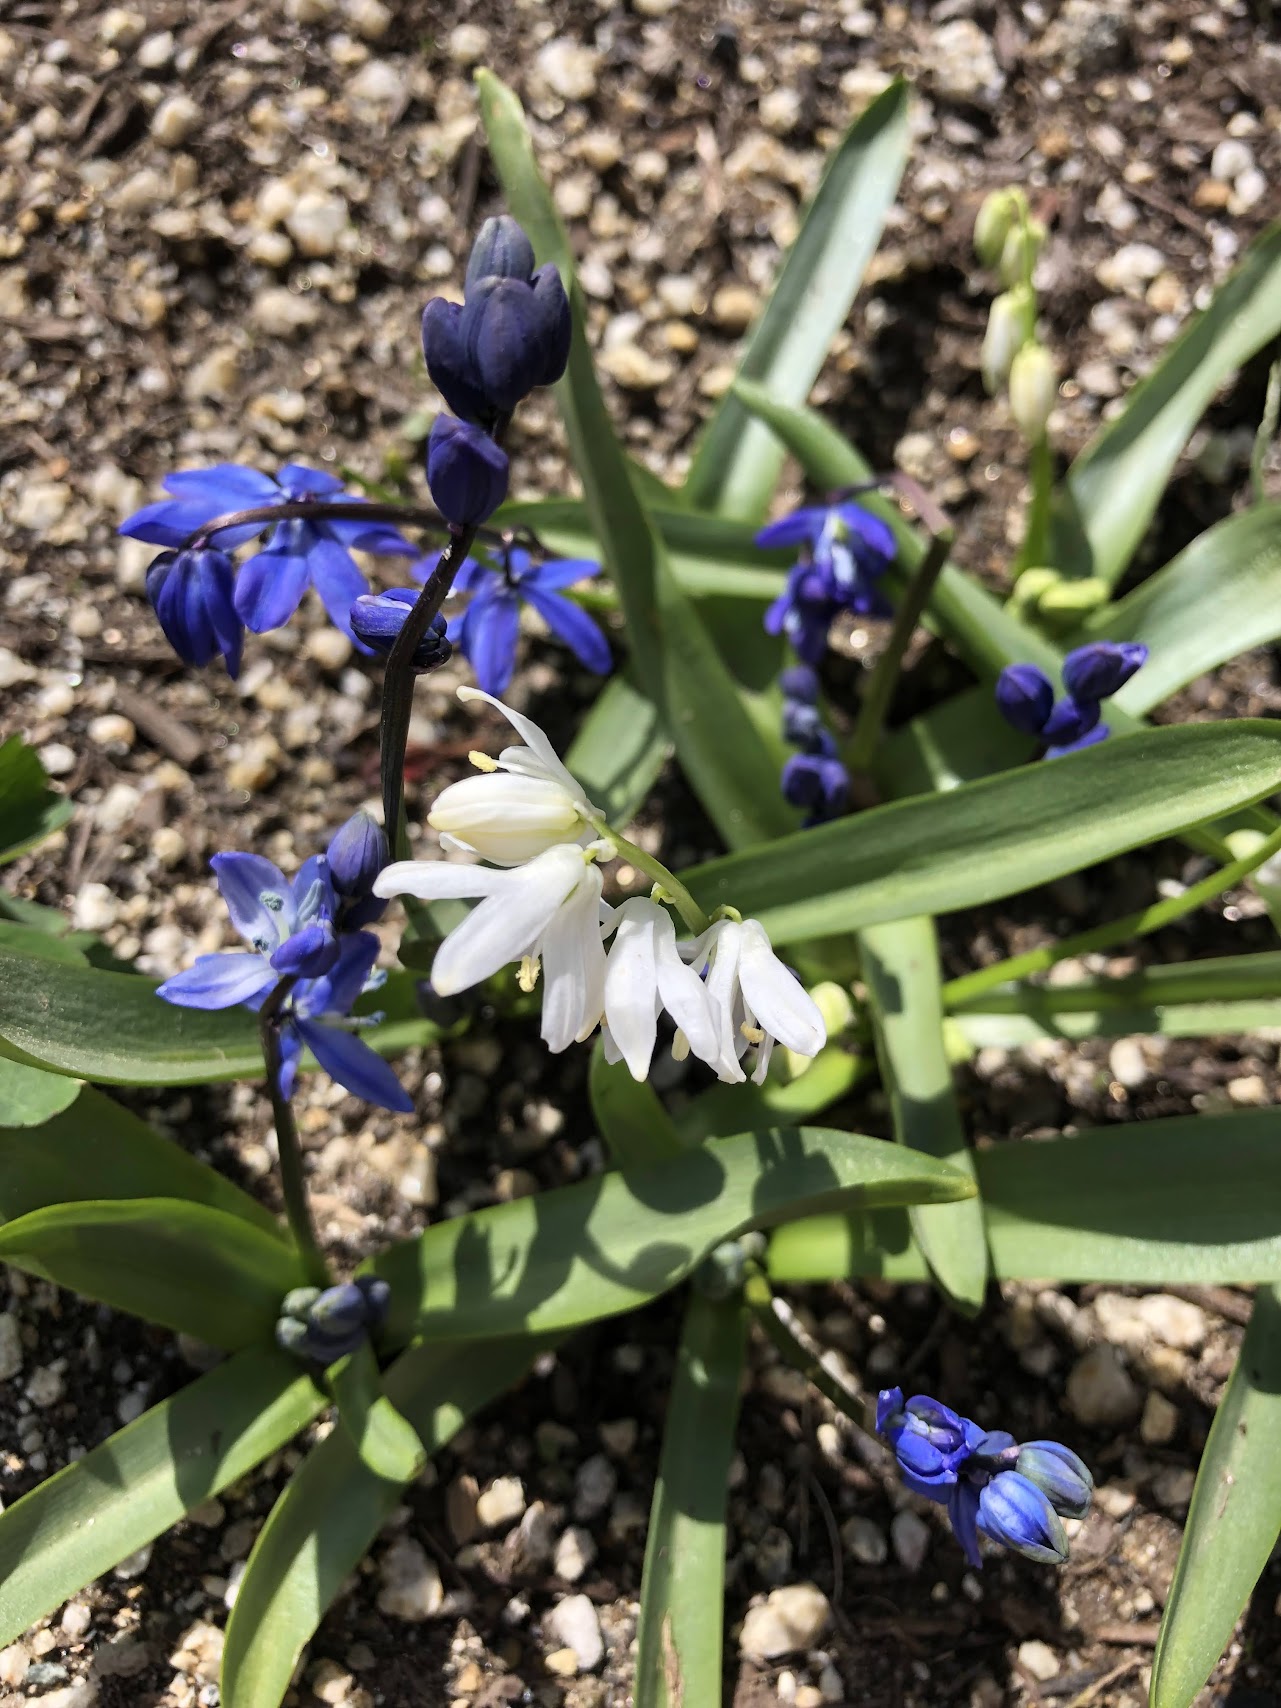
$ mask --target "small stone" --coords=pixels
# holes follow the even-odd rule
[[[714,322],[725,330],[740,333],[750,325],[757,312],[758,300],[755,292],[744,286],[731,284],[719,288],[712,298],[711,311]]]
[[[1106,289],[1132,296],[1141,296],[1144,290],[1165,268],[1166,258],[1162,251],[1152,245],[1143,243],[1124,244],[1111,255],[1104,258],[1096,268],[1096,278]]]
[[[1120,376],[1114,364],[1102,358],[1086,360],[1078,367],[1076,377],[1083,390],[1094,397],[1111,398],[1119,395],[1122,389]]]
[[[1017,1662],[1039,1682],[1044,1682],[1056,1676],[1060,1669],[1058,1657],[1046,1643],[1038,1640],[1029,1640],[1021,1644],[1017,1651]]]
[[[590,1532],[582,1526],[570,1526],[562,1534],[556,1544],[554,1555],[554,1570],[557,1576],[571,1583],[578,1582],[586,1572],[596,1557],[597,1549]]]
[[[1141,1439],[1148,1445],[1167,1445],[1173,1440],[1179,1426],[1179,1412],[1177,1407],[1163,1395],[1155,1391],[1149,1393],[1145,1402],[1139,1427]]]
[[[153,114],[151,124],[152,135],[161,146],[170,149],[180,148],[196,129],[201,119],[201,108],[194,99],[181,91],[163,100]]]
[[[1269,185],[1267,176],[1257,168],[1253,168],[1241,174],[1237,180],[1228,204],[1230,213],[1237,215],[1250,211],[1260,202],[1267,193]]]
[[[117,899],[107,887],[100,883],[85,883],[73,903],[72,913],[73,921],[78,928],[96,932],[107,930],[116,923],[119,915],[119,904]]]
[[[150,1562],[153,1544],[148,1543],[117,1563],[113,1569],[112,1575],[122,1581],[129,1581],[140,1577],[146,1570]]]
[[[604,1655],[604,1645],[597,1610],[589,1598],[582,1593],[563,1598],[552,1610],[546,1620],[547,1630],[564,1646],[573,1651],[579,1670],[589,1671],[599,1665]]]
[[[68,1678],[67,1666],[55,1661],[39,1661],[29,1667],[26,1677],[27,1686],[38,1689],[44,1686],[59,1684]]]
[[[60,1622],[60,1626],[64,1633],[74,1638],[82,1638],[89,1629],[92,1622],[92,1612],[88,1605],[82,1602],[71,1601],[64,1609]]]
[[[1116,1350],[1110,1345],[1102,1344],[1092,1348],[1077,1361],[1069,1375],[1066,1388],[1067,1403],[1074,1416],[1088,1426],[1108,1426],[1128,1422],[1139,1412],[1141,1395]]]
[[[1161,1470],[1153,1480],[1152,1487],[1154,1497],[1158,1505],[1168,1511],[1178,1514],[1185,1511],[1190,1502],[1195,1485],[1196,1473],[1192,1467],[1169,1466]]]
[[[1203,1344],[1208,1332],[1208,1317],[1199,1306],[1166,1294],[1147,1295],[1136,1299],[1102,1292],[1094,1300],[1094,1311],[1102,1329],[1109,1339],[1130,1351],[1143,1351],[1154,1341],[1181,1351],[1193,1351]]]
[[[883,1564],[888,1556],[888,1543],[885,1533],[879,1525],[867,1517],[855,1516],[842,1526],[841,1536],[851,1555],[861,1563],[874,1566]]]
[[[63,743],[50,743],[38,749],[38,754],[45,771],[51,776],[65,776],[74,770],[77,762],[75,751]]]
[[[490,45],[490,32],[479,24],[464,23],[457,26],[448,37],[448,51],[451,59],[457,64],[468,66],[478,63],[487,57]]]
[[[279,743],[272,736],[264,736],[246,744],[235,759],[227,766],[226,779],[229,788],[254,793],[269,787],[275,779],[284,756]]]
[[[303,648],[305,654],[326,670],[337,672],[349,662],[353,651],[352,643],[343,631],[327,625],[309,632]]]
[[[1260,1075],[1249,1075],[1235,1078],[1227,1082],[1227,1092],[1230,1100],[1236,1105],[1245,1107],[1258,1106],[1265,1106],[1270,1100],[1267,1084]]]
[[[793,1698],[794,1708],[822,1708],[825,1699],[823,1693],[817,1686],[809,1684],[798,1685]]]
[[[68,618],[68,628],[72,634],[81,639],[93,639],[101,633],[104,625],[100,612],[93,605],[82,605],[73,608]]]
[[[1210,170],[1213,179],[1232,184],[1244,173],[1254,166],[1254,153],[1247,143],[1234,138],[1227,138],[1216,146],[1211,157]]]
[[[19,1320],[11,1312],[2,1312],[0,1316],[0,1381],[10,1380],[21,1371],[23,1363],[23,1348]]]
[[[827,1627],[831,1614],[828,1598],[813,1584],[802,1583],[774,1589],[765,1601],[749,1609],[739,1634],[739,1653],[754,1660],[771,1660],[787,1653],[809,1650]]]
[[[929,60],[935,88],[942,97],[983,104],[995,101],[1005,88],[1005,77],[998,64],[990,34],[969,18],[954,18],[934,30]]]
[[[95,745],[106,748],[118,746],[127,751],[131,750],[136,740],[136,727],[130,719],[120,714],[108,713],[95,718],[89,723],[87,731],[89,738]]]
[[[332,1659],[326,1658],[319,1661],[312,1670],[308,1681],[313,1694],[321,1701],[336,1706],[346,1703],[354,1683],[352,1674]]]
[[[342,233],[350,223],[348,207],[343,197],[333,193],[308,191],[299,196],[283,222],[302,255],[317,258],[332,254]]]
[[[375,107],[394,107],[405,99],[406,89],[404,81],[394,66],[383,60],[371,59],[348,83],[346,92],[351,100]]]
[[[171,31],[165,30],[154,33],[141,42],[136,53],[136,61],[141,68],[149,70],[158,70],[168,65],[173,56],[175,47],[175,39]]]
[[[905,1569],[914,1573],[920,1569],[928,1553],[931,1536],[929,1527],[920,1516],[907,1507],[895,1514],[891,1524],[891,1540],[896,1558]]]
[[[549,1671],[560,1677],[573,1677],[578,1673],[579,1665],[577,1656],[572,1647],[563,1647],[552,1651],[546,1655],[544,1663]]]
[[[760,98],[759,109],[760,120],[766,129],[778,135],[787,135],[796,128],[801,116],[801,97],[795,89],[783,87],[769,91]]]
[[[380,1589],[377,1600],[378,1609],[390,1616],[413,1621],[424,1620],[439,1611],[444,1601],[444,1591],[439,1571],[420,1544],[411,1538],[401,1536],[389,1546],[380,1563]]]
[[[488,1529],[506,1528],[517,1521],[523,1513],[526,1505],[524,1488],[520,1479],[515,1477],[501,1477],[494,1480],[480,1495],[476,1504],[476,1514],[482,1526]]]
[[[94,1655],[94,1670],[96,1676],[125,1678],[137,1676],[151,1665],[155,1657],[152,1645],[126,1634],[100,1647]]]
[[[1145,1084],[1149,1073],[1140,1043],[1136,1038],[1121,1038],[1114,1043],[1109,1053],[1109,1068],[1114,1080],[1129,1090]]]
[[[446,1521],[455,1544],[461,1547],[471,1541],[479,1534],[480,1524],[477,1508],[478,1486],[475,1478],[469,1474],[463,1473],[455,1477],[448,1486],[445,1493]]]
[[[1188,297],[1184,285],[1175,273],[1167,269],[1163,271],[1155,278],[1145,294],[1146,303],[1160,314],[1183,315],[1188,309]]]
[[[187,842],[185,836],[174,827],[166,825],[158,827],[151,835],[151,850],[161,865],[170,870],[183,859],[187,851]]]
[[[535,56],[533,68],[536,77],[551,92],[565,101],[586,101],[596,92],[599,53],[565,36],[548,41]]]
[[[1193,193],[1193,204],[1196,208],[1207,211],[1216,211],[1227,207],[1233,193],[1231,184],[1210,178],[1200,180]]]
[[[36,672],[15,653],[7,648],[0,647],[0,692],[34,679]]]
[[[636,1419],[628,1417],[601,1423],[599,1433],[603,1444],[612,1457],[626,1459],[635,1448],[639,1427]]]
[[[386,35],[393,20],[393,12],[380,0],[349,0],[345,10],[352,26],[358,36],[364,41],[379,41]]]
[[[605,1510],[612,1499],[617,1487],[617,1471],[608,1457],[603,1454],[596,1454],[583,1461],[575,1473],[573,1508],[574,1516],[580,1520],[590,1518]]]
[[[193,367],[184,380],[184,393],[192,402],[203,399],[220,400],[227,398],[235,388],[239,374],[239,353],[234,345],[220,345],[211,350]]]
[[[26,1677],[30,1663],[30,1658],[20,1642],[15,1642],[0,1651],[0,1683],[15,1687],[20,1686]]]
[[[104,12],[98,23],[98,35],[103,44],[110,47],[125,48],[131,47],[141,39],[147,27],[146,15],[124,7],[113,7]]]
[[[18,526],[39,532],[52,528],[62,517],[72,496],[70,485],[58,481],[29,480],[20,486],[9,517]]]
[[[625,390],[640,391],[654,391],[672,377],[673,369],[669,362],[652,356],[638,344],[626,342],[604,351],[599,359],[600,364],[613,379]]]
[[[314,325],[320,314],[319,304],[312,295],[298,294],[282,286],[271,286],[256,292],[250,306],[250,315],[257,326],[269,335],[282,337]]]

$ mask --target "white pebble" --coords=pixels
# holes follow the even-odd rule
[[[333,254],[339,237],[349,224],[348,206],[344,198],[336,194],[308,190],[299,197],[283,222],[303,255],[314,258]]]
[[[92,1612],[88,1605],[82,1602],[71,1601],[64,1609],[60,1622],[60,1627],[66,1634],[74,1638],[82,1637],[88,1630],[92,1622]]]
[[[739,1635],[739,1649],[743,1655],[756,1660],[770,1660],[791,1652],[807,1651],[816,1643],[830,1620],[831,1610],[826,1596],[814,1584],[803,1583],[781,1587],[771,1592],[764,1602],[749,1608]]]
[[[578,1582],[591,1565],[596,1555],[596,1545],[589,1531],[580,1526],[570,1526],[562,1534],[556,1544],[554,1556],[554,1569],[557,1576],[570,1583]]]
[[[563,1646],[572,1649],[581,1670],[589,1671],[598,1666],[604,1655],[604,1646],[597,1611],[590,1599],[584,1594],[576,1594],[565,1598],[556,1605],[547,1617],[546,1623],[549,1631]]]
[[[188,140],[200,122],[201,110],[197,103],[185,92],[178,92],[163,100],[153,115],[151,125],[152,134],[162,147],[175,150]]]
[[[1211,176],[1219,181],[1233,183],[1244,173],[1255,165],[1253,151],[1247,143],[1233,138],[1229,138],[1220,142],[1213,151],[1210,167]]]
[[[110,833],[118,833],[132,822],[142,797],[141,791],[129,783],[120,782],[111,786],[94,810],[94,819],[99,826]]]
[[[1067,1402],[1072,1414],[1081,1422],[1092,1426],[1115,1425],[1130,1421],[1138,1411],[1141,1401],[1140,1393],[1114,1348],[1106,1343],[1092,1348],[1080,1358],[1069,1374],[1066,1389]]]
[[[1021,1644],[1017,1652],[1017,1662],[1039,1681],[1044,1682],[1057,1675],[1060,1669],[1057,1655],[1047,1644],[1039,1640],[1029,1640]]]
[[[515,1477],[501,1477],[495,1479],[481,1494],[476,1503],[476,1514],[482,1525],[489,1529],[505,1528],[516,1522],[524,1512],[526,1503],[524,1488],[520,1479]]]
[[[444,1602],[444,1593],[439,1571],[419,1543],[403,1535],[390,1545],[379,1564],[381,1585],[377,1601],[378,1609],[392,1617],[415,1621],[423,1620],[438,1612]]]
[[[153,833],[151,840],[151,849],[157,859],[165,868],[170,869],[179,863],[185,855],[187,850],[186,840],[182,833],[172,826],[165,825],[157,828]]]
[[[597,52],[569,38],[555,38],[544,45],[535,57],[534,70],[537,77],[550,91],[565,101],[585,101],[595,93],[599,56]]]
[[[72,912],[73,922],[78,928],[98,932],[108,929],[116,923],[119,913],[119,903],[107,886],[99,882],[89,882],[82,887],[73,904]]]
[[[107,748],[119,745],[127,751],[132,748],[136,740],[136,728],[132,721],[121,714],[107,713],[93,719],[88,726],[88,737],[98,746]]]
[[[906,1508],[896,1513],[891,1523],[891,1539],[895,1555],[901,1565],[910,1572],[917,1572],[925,1561],[929,1548],[931,1536],[929,1526],[914,1512]]]

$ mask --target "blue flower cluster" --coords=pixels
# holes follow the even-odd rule
[[[521,601],[531,606],[587,669],[605,675],[613,666],[609,642],[597,623],[563,593],[563,589],[599,573],[600,565],[592,560],[550,560],[536,564],[526,549],[512,544],[502,552],[499,564],[468,559],[453,582],[453,592],[469,594],[471,599],[454,633],[456,644],[471,664],[478,684],[485,692],[501,697],[514,672],[518,639]],[[436,564],[429,560],[412,573],[424,580]]]
[[[202,667],[220,655],[233,679],[239,674],[244,629],[259,633],[287,624],[309,586],[315,589],[332,621],[350,637],[357,639],[349,616],[354,601],[370,589],[351,555],[353,549],[384,555],[415,556],[415,548],[386,522],[347,519],[293,518],[274,523],[262,547],[236,569],[231,552],[264,532],[261,524],[251,523],[218,530],[216,541],[185,544],[221,515],[294,501],[358,503],[335,476],[297,464],[286,465],[275,478],[233,462],[168,475],[162,483],[170,497],[141,509],[121,523],[119,533],[167,548],[149,567],[146,592],[168,641],[185,663]]]
[[[295,1356],[325,1367],[352,1353],[385,1321],[390,1299],[389,1283],[374,1276],[358,1276],[351,1282],[337,1284],[323,1290],[313,1287],[296,1288],[284,1297],[276,1327],[276,1343]]]
[[[803,663],[816,667],[825,653],[832,619],[843,610],[866,616],[888,616],[892,610],[877,584],[895,556],[896,545],[892,531],[885,523],[856,504],[849,502],[820,507],[803,507],[769,525],[755,536],[758,547],[800,546],[800,557],[789,573],[784,591],[767,610],[764,621],[768,634],[784,634]]]
[[[350,1092],[380,1106],[408,1113],[414,1106],[388,1066],[354,1032],[351,1011],[359,995],[382,981],[372,972],[379,948],[377,936],[362,928],[380,917],[388,904],[372,895],[373,881],[389,858],[385,835],[367,814],[357,813],[334,835],[324,856],[309,857],[291,883],[270,860],[250,853],[220,853],[210,860],[231,921],[252,952],[230,951],[199,956],[192,967],[161,984],[156,994],[175,1005],[210,1010],[242,1005],[257,1012],[282,978],[295,980],[281,1010],[282,1058],[278,1091],[286,1098],[291,1096],[303,1047],[309,1048],[323,1069]]]
[[[839,816],[847,803],[850,780],[847,769],[838,757],[835,740],[824,724],[818,704],[819,690],[818,674],[811,665],[803,664],[786,669],[779,678],[784,700],[782,726],[785,740],[801,749],[784,764],[781,782],[782,795],[790,804],[806,812],[805,829]]]
[[[437,297],[428,302],[422,318],[422,343],[429,375],[455,415],[437,417],[428,440],[427,475],[433,499],[446,519],[461,529],[484,522],[506,497],[509,459],[495,441],[510,414],[531,390],[559,380],[567,365],[572,326],[569,301],[554,265],[536,268],[532,244],[518,223],[508,215],[486,220],[476,240],[467,265],[462,305]]]
[[[1102,742],[1110,733],[1108,725],[1101,723],[1101,701],[1116,693],[1145,663],[1150,651],[1142,642],[1104,642],[1089,643],[1067,654],[1062,673],[1066,694],[1056,701],[1051,681],[1036,665],[1024,663],[1009,665],[999,675],[995,691],[997,706],[1008,723],[1022,733],[1040,738],[1049,759]]]
[[[916,1493],[947,1507],[951,1525],[971,1566],[981,1568],[980,1535],[1036,1561],[1049,1564],[1064,1564],[1070,1551],[1062,1519],[1084,1517],[1093,1494],[1093,1478],[1082,1460],[1068,1448],[1052,1440],[1018,1444],[1008,1431],[988,1431],[929,1396],[917,1395],[905,1402],[901,1387],[879,1393],[875,1426],[894,1451],[905,1485]]]

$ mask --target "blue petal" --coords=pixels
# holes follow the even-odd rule
[[[297,910],[291,885],[273,862],[257,854],[228,852],[215,855],[210,862],[235,929],[252,946],[267,954],[295,930]],[[263,896],[279,900],[279,906],[264,904]]]
[[[348,1015],[364,989],[379,951],[379,940],[373,933],[362,931],[344,936],[340,940],[338,959],[328,975],[314,980],[295,994],[295,1007],[303,1018]]]
[[[232,463],[220,463],[204,468],[179,471],[165,477],[162,486],[185,502],[198,504],[206,508],[210,517],[225,512],[279,502],[284,496],[277,482],[259,470]]]
[[[803,544],[814,545],[827,520],[828,512],[825,507],[802,507],[768,525],[755,535],[755,544],[765,549]]]
[[[306,554],[306,535],[299,544],[298,531],[308,528],[306,523],[290,522],[279,526],[275,532],[272,545],[250,557],[240,569],[235,592],[236,610],[249,629],[259,634],[284,625],[297,609],[309,580],[309,566]]]
[[[412,1113],[414,1105],[390,1067],[366,1044],[353,1034],[310,1020],[299,1018],[293,1023],[322,1068],[339,1084],[354,1095],[382,1107],[404,1113]]]
[[[894,533],[887,523],[858,504],[846,503],[836,507],[836,512],[851,534],[873,553],[887,562],[895,557],[897,549]],[[868,564],[864,566],[874,573],[878,573],[885,567]]]
[[[952,1491],[948,1504],[949,1517],[953,1530],[969,1564],[976,1569],[982,1569],[982,1560],[979,1543],[977,1522],[979,1506],[979,1493],[969,1484],[960,1481]]]
[[[407,541],[393,525],[385,522],[367,522],[357,519],[326,519],[322,522],[324,530],[345,548],[361,550],[376,555],[417,557],[419,548]]]
[[[609,642],[597,623],[574,603],[560,594],[548,592],[528,580],[521,587],[520,592],[545,620],[551,630],[566,644],[585,667],[599,674],[607,674],[612,669],[613,661]]]
[[[532,585],[545,592],[554,592],[599,574],[602,566],[594,560],[566,560],[554,559],[516,573],[516,577],[523,592]]]
[[[281,1095],[287,1100],[292,1097],[296,1079],[298,1064],[302,1051],[302,1044],[296,1029],[296,1022],[291,1019],[282,1026],[280,1035],[281,1063],[278,1082]]]
[[[257,955],[238,951],[231,951],[200,956],[191,968],[172,977],[157,988],[157,995],[176,1005],[209,1010],[222,1009],[244,1003],[276,983],[277,976],[268,964]]]
[[[891,1421],[903,1411],[904,1395],[900,1386],[879,1391],[876,1412],[876,1432],[883,1435]]]
[[[329,472],[291,463],[280,469],[279,483],[291,498],[323,498],[336,497],[343,492],[343,481]]]
[[[369,584],[344,546],[329,536],[327,525],[319,524],[308,557],[312,584],[334,624],[351,638],[355,638],[350,622],[350,609],[356,599],[369,591]]]
[[[191,536],[200,529],[207,518],[220,512],[208,512],[204,507],[169,499],[147,505],[124,520],[117,529],[120,534],[146,542],[176,549],[182,547]],[[257,529],[247,529],[246,534],[252,534]]]
[[[332,923],[317,920],[312,922],[290,936],[275,950],[270,959],[273,970],[283,976],[312,978],[324,976],[334,966],[338,953],[339,945]]]
[[[488,693],[499,697],[509,684],[514,671],[519,629],[519,607],[515,594],[505,588],[494,587],[493,592],[483,591],[475,595],[465,615],[458,642],[471,664],[479,686]]]
[[[489,563],[468,556],[453,579],[451,591],[458,594],[469,593],[479,590],[495,579],[501,579],[501,573]],[[426,582],[439,563],[439,556],[424,559],[412,572],[414,579]]]

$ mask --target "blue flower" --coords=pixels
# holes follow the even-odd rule
[[[249,558],[241,568],[234,590],[235,610],[244,625],[257,634],[284,625],[297,608],[308,585],[313,586],[333,622],[353,639],[348,613],[355,598],[368,591],[368,583],[350,555],[352,549],[390,555],[413,555],[415,549],[389,524],[347,519],[291,519],[274,524],[264,548]],[[276,479],[238,464],[219,464],[206,469],[171,473],[162,483],[170,498],[143,508],[120,525],[120,533],[164,546],[181,549],[188,539],[222,514],[297,500],[353,502],[335,476],[297,464],[285,465]],[[218,546],[227,552],[262,533],[263,524],[245,524],[219,531]]]
[[[846,503],[824,506],[803,507],[767,526],[756,537],[756,545],[767,548],[799,545],[802,557],[789,574],[786,589],[765,614],[766,632],[786,634],[800,657],[808,664],[817,664],[823,655],[831,620],[842,609],[864,616],[887,616],[891,609],[877,584],[894,558],[897,546],[892,531],[885,523],[855,503]]]
[[[477,526],[490,517],[506,496],[510,467],[506,453],[479,426],[442,414],[433,422],[426,453],[427,479],[433,500],[445,519],[459,529]]]
[[[995,692],[998,709],[1009,724],[1021,733],[1029,735],[1040,735],[1051,713],[1054,702],[1054,690],[1049,678],[1034,664],[1018,663],[1003,668],[997,680]]]
[[[385,657],[389,654],[412,608],[417,602],[419,590],[412,588],[394,588],[360,596],[352,605],[350,617],[356,636],[373,651]],[[452,655],[453,647],[446,635],[446,619],[438,613],[431,620],[413,655],[412,668],[418,674],[444,665]]]
[[[802,561],[789,570],[784,590],[767,609],[764,619],[766,633],[784,635],[800,659],[812,667],[820,663],[826,651],[831,622],[842,608],[842,602],[834,595],[831,577],[816,565]]]
[[[608,639],[593,619],[563,594],[563,589],[599,573],[600,565],[592,560],[550,560],[536,564],[527,550],[513,545],[503,551],[500,565],[472,560],[465,562],[453,585],[453,592],[471,594],[470,602],[455,629],[456,644],[471,664],[480,688],[501,697],[514,672],[518,640],[521,600],[530,605],[587,669],[606,675],[613,665]],[[436,564],[430,559],[412,573],[425,580]]]
[[[945,1502],[957,1479],[958,1467],[964,1463],[983,1433],[975,1424],[928,1396],[917,1395],[904,1404],[901,1388],[882,1391],[878,1397],[877,1430],[891,1443],[907,1487],[933,1500]]]
[[[225,552],[212,547],[163,552],[147,569],[146,593],[165,635],[179,657],[187,664],[203,667],[220,654],[232,679],[239,675],[244,629],[234,604],[234,565]]]
[[[808,828],[839,816],[847,804],[850,782],[849,772],[836,755],[835,744],[828,732],[820,728],[807,750],[791,756],[784,765],[780,788],[786,801],[807,813],[802,826]]]
[[[1070,652],[1063,662],[1063,681],[1068,694],[1078,701],[1099,701],[1116,693],[1148,659],[1149,649],[1144,643],[1103,641],[1088,644]]]

